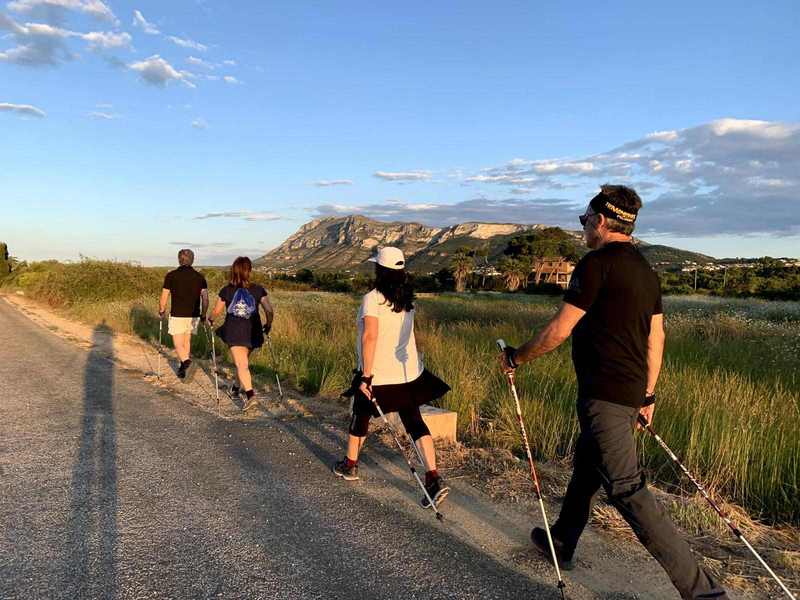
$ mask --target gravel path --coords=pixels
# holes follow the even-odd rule
[[[447,519],[442,525],[416,505],[419,495],[398,456],[376,442],[367,443],[361,481],[347,485],[330,474],[330,463],[341,453],[344,425],[317,418],[265,419],[256,423],[220,419],[145,381],[141,373],[113,363],[115,337],[101,326],[94,330],[91,348],[81,348],[34,323],[0,299],[0,598],[232,598],[297,599],[442,598],[472,599],[557,598],[551,569],[530,550],[526,534],[539,517],[498,506],[469,486],[457,483],[443,509]],[[673,599],[678,598],[658,566],[641,551],[626,551],[590,532],[579,568],[567,576],[569,599]]]

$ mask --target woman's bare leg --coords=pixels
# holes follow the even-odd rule
[[[426,472],[434,471],[437,469],[436,464],[435,451],[432,436],[426,435],[417,439],[416,444],[422,455],[425,465]]]
[[[232,346],[230,349],[236,368],[237,376],[242,388],[245,392],[252,389],[252,380],[249,368],[249,355],[250,349],[243,346]]]

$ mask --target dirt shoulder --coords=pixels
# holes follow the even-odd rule
[[[98,335],[114,336],[114,360],[121,368],[141,376],[151,384],[202,410],[228,420],[244,420],[256,424],[262,420],[313,419],[344,428],[348,417],[346,404],[329,399],[307,398],[283,385],[284,399],[280,401],[274,381],[255,381],[264,409],[243,415],[240,402],[233,401],[224,391],[231,373],[229,367],[222,365],[218,400],[211,361],[198,360],[199,366],[191,383],[182,383],[175,375],[177,363],[172,352],[132,336],[73,321],[18,294],[0,292],[0,300],[10,304],[36,324],[83,348],[99,348]],[[467,513],[481,517],[470,519],[473,527],[481,526],[502,532],[505,537],[495,549],[522,570],[542,562],[527,543],[527,532],[538,511],[538,504],[534,504],[525,462],[506,450],[468,447],[457,444],[439,447],[441,470],[454,488],[454,495]],[[656,563],[639,545],[624,522],[610,506],[599,502],[593,516],[593,526],[582,542],[578,569],[568,578],[589,590],[607,590],[602,598],[671,598],[670,585]],[[704,557],[705,564],[721,578],[737,598],[779,598],[780,592],[757,563],[721,523],[711,519],[719,527],[690,537],[693,548]],[[730,509],[746,536],[792,589],[800,589],[800,533],[796,530],[769,528],[749,521],[734,507],[725,507]],[[555,515],[569,476],[569,465],[549,463],[539,466],[546,496],[550,499],[549,510]],[[707,510],[698,497],[669,494],[657,489],[660,499],[673,514],[694,514]],[[636,579],[651,581],[653,585],[632,596],[625,591],[641,588]],[[496,532],[477,542],[483,547]]]

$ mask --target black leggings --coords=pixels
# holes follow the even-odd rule
[[[422,437],[431,434],[421,415],[419,407],[415,405],[397,411],[400,419],[406,431],[412,438],[415,442]],[[349,430],[350,434],[359,437],[363,437],[367,435],[369,423],[371,416],[370,412],[360,411],[355,408],[360,404],[356,401],[351,419]]]

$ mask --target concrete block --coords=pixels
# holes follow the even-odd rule
[[[422,405],[420,409],[423,420],[429,428],[431,435],[434,439],[440,439],[455,443],[457,433],[457,413],[455,412],[427,405]],[[404,435],[405,431],[400,420],[398,413],[392,413],[386,416],[392,426],[396,428],[398,432]],[[371,419],[373,424],[380,424],[380,417]]]
[[[432,438],[439,439],[455,443],[457,440],[457,413],[428,405],[421,405],[420,410],[423,420],[429,428]],[[405,436],[405,430],[397,412],[386,414],[387,420],[392,427],[396,428],[399,434]],[[373,417],[370,424],[370,428],[382,425],[382,421],[380,417]],[[352,415],[352,410],[353,400],[351,398],[349,411]]]

